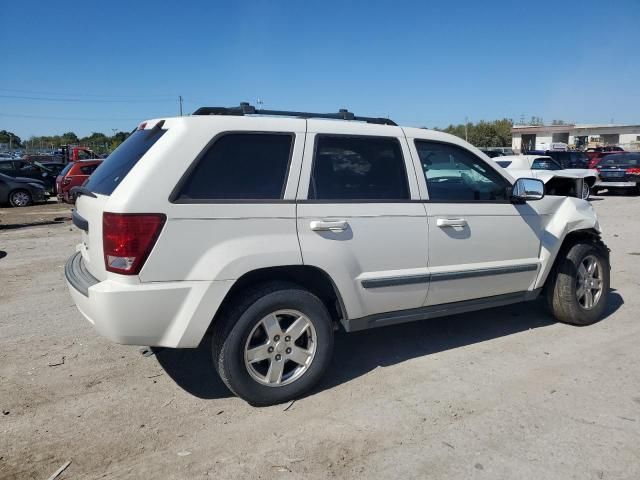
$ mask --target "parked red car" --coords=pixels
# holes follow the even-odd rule
[[[613,146],[608,146],[606,147],[602,147],[590,148],[586,150],[586,153],[589,158],[589,164],[587,168],[592,169],[596,168],[596,167],[602,158],[608,155],[616,153],[621,153],[625,151],[621,147]]]
[[[72,204],[75,204],[75,198],[70,191],[73,186],[81,186],[89,177],[98,166],[102,163],[103,159],[91,159],[89,160],[82,160],[69,163],[60,173],[56,179],[57,195],[59,201]]]

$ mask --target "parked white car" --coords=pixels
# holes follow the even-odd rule
[[[74,188],[78,197],[72,221],[82,232],[82,240],[64,270],[75,305],[100,333],[118,343],[183,348],[197,347],[208,332],[212,334],[214,366],[231,391],[255,405],[268,405],[298,397],[313,386],[330,366],[334,328],[340,325],[348,332],[459,313],[546,297],[553,315],[561,321],[579,325],[591,324],[603,316],[609,289],[609,258],[592,205],[574,197],[545,196],[541,180],[515,178],[464,140],[438,131],[398,127],[391,120],[359,117],[343,110],[337,114],[261,111],[243,103],[239,108],[201,108],[193,116],[147,120],[93,173],[86,186]]]
[[[549,156],[531,155],[514,155],[496,158],[496,163],[502,167],[507,169],[514,178],[528,177],[541,179],[545,184],[547,193],[553,195],[568,195],[588,200],[592,188],[596,183],[598,176],[597,170],[589,169],[565,169],[555,160]]]

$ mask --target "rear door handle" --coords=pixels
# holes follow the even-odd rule
[[[467,221],[463,218],[437,218],[436,225],[441,228],[448,227],[463,227],[467,226]]]
[[[330,231],[337,232],[344,231],[348,226],[347,220],[333,220],[329,221],[321,220],[314,220],[310,222],[310,229],[313,231]]]

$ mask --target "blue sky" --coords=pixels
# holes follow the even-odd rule
[[[434,127],[471,120],[540,116],[549,121],[640,123],[640,57],[636,51],[640,41],[640,0],[608,2],[563,0],[528,2],[498,1],[362,1],[184,1],[180,2],[122,1],[6,1],[0,11],[0,66],[0,127],[24,137],[73,131],[83,136],[93,131],[130,130],[142,119],[178,114],[178,95],[183,95],[185,113],[203,105],[232,105],[261,98],[266,108],[333,112],[344,106],[361,115],[388,116],[405,125]]]

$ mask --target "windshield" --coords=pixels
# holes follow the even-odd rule
[[[52,173],[53,171],[53,170],[45,165],[37,161],[34,161],[33,164],[43,170]]]
[[[166,131],[155,127],[154,128],[145,130],[138,130],[128,137],[114,152],[110,154],[91,176],[86,184],[86,188],[92,192],[106,195],[110,195],[135,165]]]
[[[544,157],[542,158],[538,158],[533,161],[531,168],[533,170],[561,170],[562,166],[552,159],[553,158]]]

